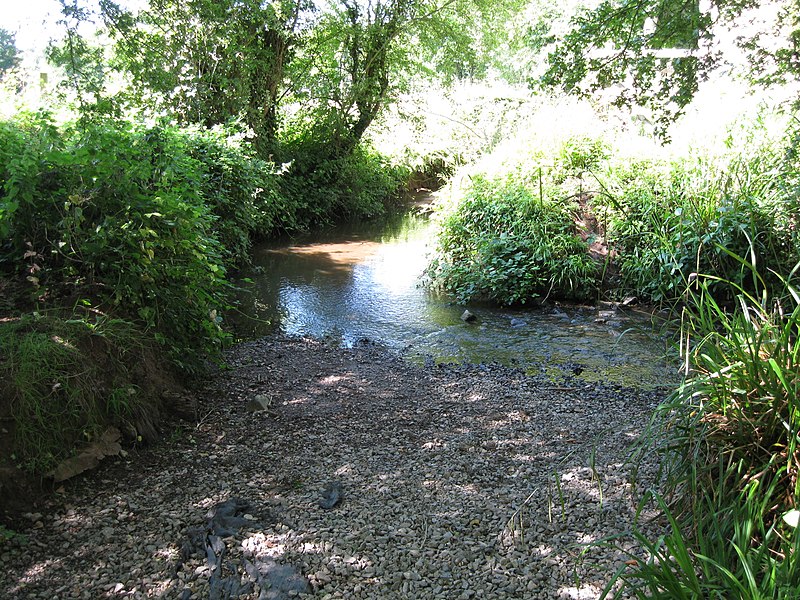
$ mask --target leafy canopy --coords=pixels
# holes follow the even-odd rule
[[[800,76],[800,63],[797,43],[800,39],[799,2],[792,0],[764,3],[748,0],[605,0],[593,9],[583,8],[572,18],[569,31],[560,41],[552,37],[545,41],[552,43],[547,70],[538,82],[547,86],[557,86],[570,93],[587,94],[608,90],[618,106],[640,105],[652,109],[662,136],[670,123],[682,113],[697,91],[700,83],[725,62],[727,49],[719,44],[724,27],[736,25],[741,18],[757,28],[757,33],[747,38],[740,37],[734,42],[748,53],[750,73],[755,83],[766,84]],[[766,4],[777,8],[777,18],[770,20]]]
[[[15,35],[7,30],[0,28],[0,76],[19,65],[20,59],[20,55],[15,42]]]

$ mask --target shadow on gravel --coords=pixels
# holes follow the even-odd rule
[[[271,581],[260,564],[302,575],[314,597],[440,599],[479,598],[596,598],[622,557],[610,548],[598,547],[581,556],[585,544],[626,530],[634,511],[624,462],[627,447],[648,418],[659,397],[636,390],[584,384],[561,388],[513,369],[483,366],[415,367],[372,345],[344,350],[305,340],[266,339],[238,346],[228,355],[228,367],[208,382],[200,397],[200,422],[175,429],[170,441],[67,486],[38,519],[22,528],[28,543],[7,543],[0,551],[4,597],[54,597],[283,598],[296,597]],[[246,508],[234,508],[235,527],[218,530],[214,524],[214,509],[246,499]],[[334,481],[341,497],[328,509],[321,500]],[[261,396],[258,410],[251,410],[255,396]],[[213,586],[220,580],[233,581],[228,587]]]

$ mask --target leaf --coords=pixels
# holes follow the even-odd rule
[[[800,521],[800,510],[792,509],[782,516],[785,523],[791,527],[796,529]]]
[[[122,449],[120,444],[121,434],[119,430],[113,427],[108,427],[98,441],[92,443],[77,455],[63,461],[52,471],[48,475],[57,483],[68,479],[95,467],[106,457],[119,455]]]

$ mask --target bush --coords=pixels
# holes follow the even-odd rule
[[[226,166],[215,161],[226,152],[212,137],[196,138],[169,128],[144,128],[125,123],[108,123],[58,131],[45,116],[17,124],[5,123],[0,126],[0,185],[0,230],[4,240],[0,260],[7,270],[25,268],[30,291],[39,303],[54,305],[89,297],[96,306],[134,320],[166,348],[173,362],[187,371],[199,368],[202,358],[217,348],[224,336],[218,325],[218,311],[226,305],[226,262],[244,252],[246,233],[240,226],[248,220],[248,204],[238,208],[237,203],[245,193],[240,181],[232,180],[236,193],[226,198],[217,187],[225,175]],[[220,220],[209,205],[229,214],[219,229]],[[221,246],[220,235],[233,242],[230,251]],[[192,152],[209,160],[209,166],[192,156]]]
[[[282,199],[281,214],[274,219],[275,228],[258,232],[265,236],[279,230],[290,231],[307,230],[312,227],[353,219],[368,219],[383,216],[386,212],[388,202],[395,197],[408,176],[407,170],[390,164],[381,156],[363,144],[356,147],[352,152],[342,155],[330,144],[313,136],[300,133],[296,138],[288,140],[284,145],[285,171],[274,194]]]
[[[523,304],[542,296],[583,300],[597,293],[597,266],[589,256],[587,246],[575,235],[573,218],[569,205],[538,196],[525,182],[513,177],[492,181],[477,176],[453,213],[444,220],[439,236],[437,253],[427,270],[432,286],[456,297],[462,302],[478,299],[490,300],[506,305]]]
[[[745,153],[732,152],[718,157],[696,156],[670,162],[651,162],[615,163],[607,174],[604,185],[610,196],[595,199],[608,223],[608,238],[617,253],[621,293],[637,295],[655,302],[673,303],[679,300],[692,273],[708,273],[741,286],[750,285],[748,271],[731,255],[742,256],[753,253],[763,272],[789,273],[800,250],[800,239],[795,221],[799,208],[797,190],[786,184],[797,180],[796,161],[779,151],[780,146],[774,142],[751,140]],[[712,284],[720,294],[729,293],[730,286]]]

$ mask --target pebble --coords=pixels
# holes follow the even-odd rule
[[[242,528],[223,540],[230,564],[239,564],[244,555],[291,565],[311,582],[314,598],[377,600],[394,597],[419,600],[557,598],[568,588],[580,598],[598,598],[611,573],[625,558],[613,549],[595,546],[578,559],[582,543],[626,531],[635,511],[624,465],[628,444],[649,418],[659,398],[648,392],[600,385],[567,394],[553,389],[549,380],[504,367],[472,365],[417,367],[374,345],[345,350],[308,340],[272,338],[236,345],[227,355],[227,367],[209,380],[198,394],[202,422],[147,448],[68,483],[63,492],[13,524],[20,533],[1,548],[0,598],[181,597],[185,588],[196,598],[209,598],[209,569],[204,556],[181,556],[188,528],[202,526],[210,509],[234,495],[251,503]],[[319,491],[330,481],[341,481],[344,498],[334,509],[322,510],[318,505]],[[269,417],[245,409],[255,394],[273,398]],[[257,590],[240,597],[255,600]],[[587,467],[594,453],[594,472]],[[303,598],[296,590],[285,595]]]

